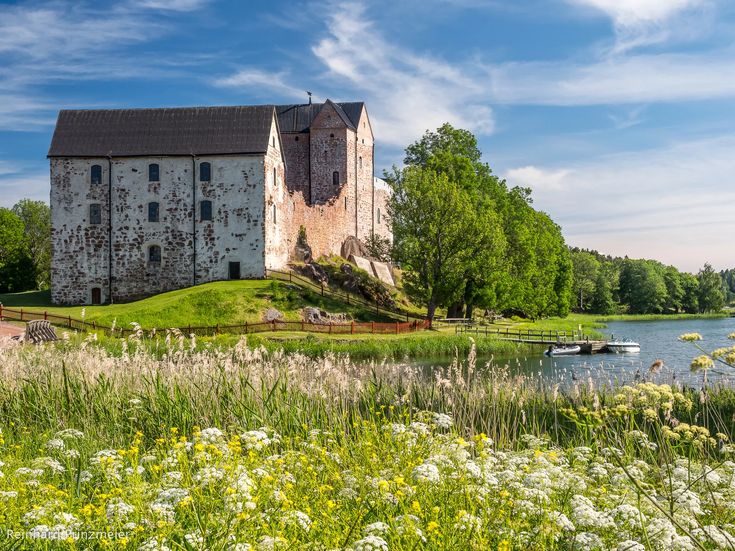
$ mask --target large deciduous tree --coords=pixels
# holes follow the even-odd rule
[[[725,299],[725,295],[721,276],[715,271],[710,264],[706,263],[697,275],[698,283],[698,304],[700,313],[715,312],[719,312],[724,307]]]
[[[25,232],[23,221],[11,210],[4,208],[0,208],[0,292],[18,292],[36,288],[36,277],[34,265],[29,250],[29,239]]]
[[[25,234],[28,242],[28,252],[33,262],[37,280],[36,284],[37,288],[47,288],[50,282],[51,246],[51,227],[50,208],[45,202],[28,199],[23,199],[13,206],[12,210],[23,222]]]
[[[468,270],[487,256],[488,250],[492,250],[492,233],[487,230],[493,227],[492,212],[478,212],[474,207],[469,193],[446,175],[427,168],[407,167],[393,181],[393,193],[389,209],[396,246],[395,256],[405,270],[404,283],[406,291],[411,298],[426,306],[428,318],[433,320],[437,307],[449,305],[459,297]]]

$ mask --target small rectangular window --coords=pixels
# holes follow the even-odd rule
[[[334,186],[338,186],[340,183],[340,176],[338,171],[334,171],[336,172],[333,172],[333,184]]]
[[[154,163],[150,164],[149,165],[149,181],[151,182],[155,182],[160,181],[159,165]]]
[[[202,162],[200,165],[200,181],[207,182],[211,181],[211,164],[208,162]]]
[[[201,221],[212,221],[212,202],[208,200],[204,200],[200,202],[200,215]]]
[[[148,258],[149,262],[154,263],[161,263],[161,247],[157,245],[151,245],[148,250]]]
[[[92,165],[90,173],[90,180],[92,185],[100,185],[102,182],[102,169],[101,165]]]
[[[155,202],[149,202],[148,205],[148,222],[159,222],[159,203]]]
[[[89,223],[96,225],[102,223],[101,216],[101,204],[90,204],[89,211]]]

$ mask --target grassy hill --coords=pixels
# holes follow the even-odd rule
[[[85,320],[110,325],[114,319],[119,327],[135,321],[145,328],[154,327],[213,326],[262,321],[264,312],[271,306],[282,312],[286,320],[301,320],[301,308],[314,305],[330,312],[346,312],[359,321],[392,321],[391,317],[376,314],[372,311],[325,297],[291,283],[267,280],[239,280],[209,283],[161,294],[131,303],[80,307],[60,307],[51,305],[49,291],[42,291],[0,295],[0,303],[9,308],[42,311],[81,319],[83,310]]]

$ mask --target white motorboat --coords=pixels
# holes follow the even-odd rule
[[[550,346],[544,353],[545,355],[550,356],[575,355],[580,353],[581,347],[577,345],[558,345],[556,346]]]
[[[639,343],[633,341],[625,340],[615,340],[607,343],[607,348],[609,352],[618,353],[639,353],[641,348]]]

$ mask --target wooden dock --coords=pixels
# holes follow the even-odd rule
[[[582,354],[595,354],[607,351],[607,341],[591,339],[581,331],[571,331],[573,332],[546,330],[517,330],[474,326],[463,325],[455,327],[455,334],[462,334],[491,337],[501,340],[526,344],[543,346],[566,345],[579,345]]]

